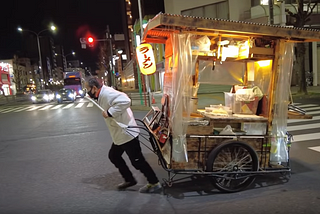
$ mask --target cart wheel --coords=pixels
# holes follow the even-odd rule
[[[239,172],[235,174],[220,174],[219,177],[211,177],[211,181],[214,186],[219,190],[223,192],[235,192],[243,190],[250,186],[255,179],[255,176],[244,176],[248,174],[241,174],[241,172],[253,172],[258,171],[259,165],[258,161],[258,157],[254,149],[246,143],[234,140],[225,141],[225,143],[215,148],[209,155],[206,166],[207,166],[207,171],[214,172]]]

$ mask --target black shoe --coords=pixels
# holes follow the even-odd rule
[[[117,190],[124,190],[129,187],[133,186],[137,184],[137,182],[135,179],[134,181],[126,182],[119,184],[117,188],[119,189]]]

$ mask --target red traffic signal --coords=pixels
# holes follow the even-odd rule
[[[87,44],[90,46],[88,47],[93,47],[94,41],[93,37],[91,36],[90,35],[87,39]]]
[[[91,44],[94,42],[93,36],[92,38],[91,36],[87,38],[88,43]]]

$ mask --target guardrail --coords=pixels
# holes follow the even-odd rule
[[[7,104],[11,103],[20,102],[30,101],[30,95],[7,95],[9,96],[0,95],[0,105],[3,104]]]
[[[127,93],[128,96],[131,100],[131,106],[135,104],[136,105],[142,105],[141,104],[141,99],[143,102],[145,106],[147,104],[148,107],[151,107],[150,94],[149,92],[145,92],[143,93]],[[138,100],[140,103],[138,104]]]

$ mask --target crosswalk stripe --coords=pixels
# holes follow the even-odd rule
[[[44,107],[38,110],[46,110],[52,107],[54,105],[48,105]]]
[[[310,111],[312,112],[307,112],[307,114],[311,115],[320,114],[320,111]]]
[[[27,106],[29,107],[22,108],[18,110],[13,111],[15,112],[20,112],[31,108],[35,106]]]
[[[89,102],[91,103],[88,103],[87,107],[93,107],[93,103]]]
[[[3,112],[8,110],[12,108],[13,107],[6,107],[8,108],[0,109],[0,112]]]
[[[36,106],[32,108],[25,111],[33,111],[42,107],[44,106]]]
[[[315,151],[320,152],[320,146],[316,146],[314,147],[309,147],[307,148]]]
[[[23,106],[23,107],[13,108],[9,109],[5,111],[0,112],[2,113],[7,113],[17,110],[26,108]]]
[[[316,107],[304,108],[302,109],[306,111],[306,112],[314,110],[320,110],[320,106]]]
[[[291,126],[287,127],[287,131],[290,131],[288,132],[293,131],[304,130],[316,128],[320,128],[320,124],[316,123],[317,124],[307,124],[303,125]]]
[[[291,124],[301,122],[307,122],[320,120],[320,116],[315,116],[311,119],[291,119],[287,121],[287,124]]]
[[[70,104],[69,104],[62,108],[63,109],[67,109],[73,106],[75,104],[72,103]]]
[[[57,105],[54,107],[50,109],[58,109],[62,107],[64,105],[60,104],[58,105]]]
[[[311,133],[311,134],[295,135],[293,136],[293,140],[294,142],[298,142],[312,140],[319,140],[320,138],[320,133]]]
[[[84,103],[79,103],[74,107],[77,108],[81,108],[82,107]]]
[[[293,105],[296,106],[300,108],[304,108],[311,107],[319,106],[320,105],[312,104],[306,104],[300,105],[296,103]]]

